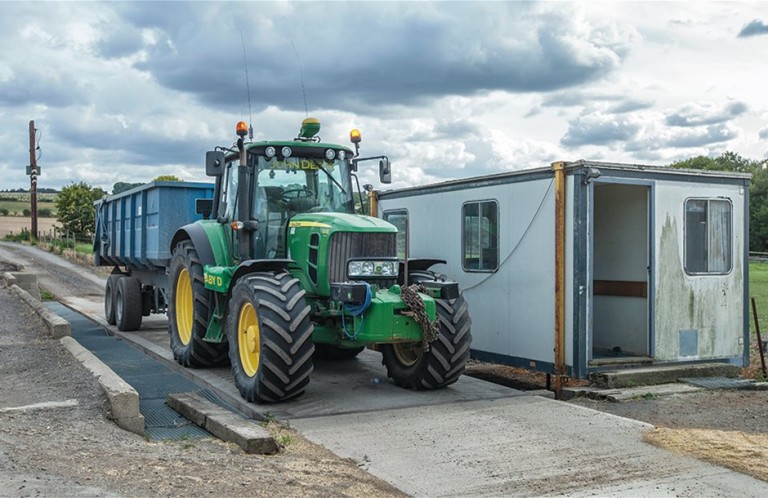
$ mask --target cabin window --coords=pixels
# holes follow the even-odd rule
[[[462,250],[462,263],[464,271],[495,272],[498,268],[498,248],[499,244],[498,223],[498,203],[494,201],[477,201],[465,203],[462,208],[463,231]]]
[[[717,199],[688,199],[685,204],[685,269],[688,274],[722,274],[730,272],[732,268],[732,205],[729,200]]]
[[[406,252],[408,232],[408,214],[407,210],[394,210],[392,211],[384,211],[383,216],[384,220],[394,225],[398,230],[396,242],[397,242],[397,258],[403,260],[406,258]]]

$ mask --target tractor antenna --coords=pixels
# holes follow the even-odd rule
[[[240,31],[243,53],[245,74],[246,78],[247,96],[248,100],[249,114],[249,130],[248,132],[250,142],[253,140],[252,113],[251,105],[250,88],[249,82],[248,67],[244,37],[242,30]]]
[[[308,111],[306,95],[305,88],[303,70],[300,58],[295,45],[291,39],[291,44],[299,66],[300,71],[301,85],[304,103],[305,110],[305,114],[308,118]]]

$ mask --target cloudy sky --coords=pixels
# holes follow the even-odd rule
[[[241,34],[245,38],[255,139],[292,139],[306,114],[301,79],[303,73],[308,112],[323,122],[323,141],[347,143],[350,128],[362,130],[364,155],[388,154],[394,166],[394,186],[399,187],[503,171],[545,166],[556,160],[588,159],[661,165],[700,154],[715,155],[730,149],[752,159],[768,158],[768,5],[758,2],[591,2],[587,3],[459,2],[357,2],[207,3],[96,3],[0,3],[0,189],[28,187],[28,122],[34,118],[40,137],[41,187],[57,188],[79,180],[110,190],[117,181],[145,182],[160,174],[174,174],[186,180],[204,180],[204,151],[234,142],[234,123],[249,116]],[[361,174],[361,182],[377,184],[372,167]]]

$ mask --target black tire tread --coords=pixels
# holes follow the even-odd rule
[[[142,320],[142,307],[141,284],[137,277],[123,276],[117,279],[115,301],[122,300],[122,313],[118,313],[120,308],[116,307],[115,314],[115,321],[117,326],[120,331],[134,331],[140,328]]]
[[[107,280],[105,288],[105,301],[104,305],[105,313],[105,319],[109,325],[116,325],[115,311],[116,299],[116,290],[117,282],[122,275],[120,274],[111,274]]]
[[[471,321],[466,300],[461,296],[451,301],[436,299],[436,312],[440,327],[437,340],[431,343],[429,351],[423,353],[421,359],[410,367],[405,367],[399,363],[391,345],[384,345],[382,349],[383,357],[382,362],[387,369],[387,374],[399,386],[416,390],[429,390],[441,388],[455,383],[464,371],[466,363],[469,358],[471,342]]]
[[[298,281],[288,272],[278,274],[256,273],[243,277],[234,287],[225,328],[229,337],[229,356],[236,385],[242,397],[251,402],[277,402],[292,399],[302,394],[309,382],[309,377],[314,368],[312,360],[314,345],[311,338],[313,330],[310,314],[311,309],[305,298],[305,292]],[[259,323],[261,347],[261,355],[258,372],[252,377],[247,376],[240,363],[238,344],[238,326],[240,307],[249,299],[256,310]]]
[[[179,242],[174,250],[171,265],[170,300],[168,306],[169,331],[171,347],[174,357],[178,363],[186,367],[195,368],[205,368],[217,366],[228,363],[227,343],[211,343],[203,340],[213,311],[210,306],[212,292],[205,288],[204,281],[203,266],[191,240],[184,240]],[[191,342],[185,346],[182,342],[176,329],[175,302],[176,282],[177,275],[182,267],[188,270],[191,280],[193,295],[193,321]]]

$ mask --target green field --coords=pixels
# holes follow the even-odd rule
[[[22,216],[25,209],[30,209],[30,194],[26,193],[10,193],[4,192],[0,194],[0,214],[4,209],[8,211],[8,216]],[[51,217],[57,217],[57,212],[55,202],[56,194],[40,193],[38,196],[38,214],[42,209],[47,209],[51,211]]]
[[[749,280],[750,290],[750,297],[755,299],[760,325],[761,333],[764,339],[768,339],[768,262],[750,262],[750,276]],[[755,334],[754,320],[750,304],[750,330]]]

